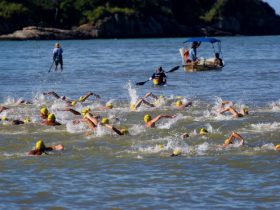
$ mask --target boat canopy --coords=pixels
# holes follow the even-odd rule
[[[222,53],[221,48],[221,40],[214,38],[208,37],[210,38],[197,37],[199,38],[190,38],[183,43],[196,42],[204,42],[211,43],[214,53],[218,52],[220,54]],[[217,46],[214,46],[215,45]]]
[[[201,42],[206,42],[213,43],[211,44],[218,42],[222,42],[218,39],[214,38],[191,38],[187,40],[183,43],[192,42],[196,42],[194,41]]]

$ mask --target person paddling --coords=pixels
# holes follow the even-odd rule
[[[63,71],[63,59],[62,55],[63,51],[59,43],[57,43],[56,42],[55,47],[53,50],[53,60],[55,63],[55,71],[57,71],[57,66],[60,64],[61,71]]]
[[[152,80],[154,85],[164,85],[166,83],[166,79],[167,77],[162,67],[158,67],[160,68],[157,68],[155,73],[151,76],[149,80]]]

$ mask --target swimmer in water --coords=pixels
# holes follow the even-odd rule
[[[41,123],[42,125],[53,126],[58,126],[62,124],[58,122],[57,123],[56,118],[54,114],[48,114],[48,116],[47,120],[42,121]]]
[[[147,114],[144,117],[145,126],[149,128],[151,128],[155,127],[155,123],[159,121],[160,119],[165,118],[174,118],[177,116],[175,115],[159,115],[152,119],[151,115]]]
[[[16,119],[18,120],[13,120],[8,118],[5,116],[3,116],[0,120],[0,121],[5,122],[9,122],[9,124],[14,125],[20,125],[25,124],[25,122],[21,120]]]
[[[183,104],[182,100],[177,100],[176,103],[176,107],[178,110],[182,110],[186,108],[187,107],[192,106],[192,101],[184,102]]]
[[[237,111],[233,106],[233,102],[229,101],[223,101],[221,104],[221,109],[220,114],[224,114],[226,112],[230,112],[234,118],[244,117],[244,116],[249,114],[249,111],[247,107],[244,107],[240,109],[240,112]],[[225,105],[230,105],[227,107],[225,107]]]
[[[130,110],[132,111],[136,111],[142,104],[144,104],[150,107],[157,107],[161,104],[163,99],[164,99],[164,96],[160,95],[162,96],[157,96],[154,94],[150,92],[149,92],[145,94],[144,97],[139,99],[135,104],[131,104],[130,106]],[[147,101],[147,97],[148,98],[151,97],[156,100],[152,102]]]
[[[39,140],[36,142],[35,149],[36,150],[32,150],[28,152],[28,155],[42,155],[43,153],[48,154],[45,152],[49,151],[53,151],[54,150],[59,151],[64,150],[64,146],[61,144],[54,145],[49,147],[46,147],[43,141],[41,140]]]
[[[43,120],[47,119],[48,117],[49,112],[47,108],[46,107],[42,107],[40,110],[40,118]]]
[[[228,107],[224,109],[220,112],[220,114],[224,114],[226,112],[230,112],[234,118],[244,117],[244,116],[249,114],[248,108],[244,108],[244,107],[240,109],[240,112],[237,112],[237,110],[231,106],[229,107]]]
[[[77,102],[76,100],[69,100],[64,96],[59,96],[56,92],[52,91],[51,92],[43,93],[43,95],[51,95],[55,97],[56,99],[60,99],[67,103],[68,106],[74,106],[78,103]],[[80,102],[84,102],[92,95],[93,95],[97,98],[100,98],[100,96],[91,92],[89,92],[84,95],[80,97],[78,101]]]
[[[239,146],[240,146],[244,145],[244,141],[243,137],[239,134],[237,132],[233,131],[229,137],[224,141],[223,147],[225,147],[225,148],[229,146],[230,144],[234,144],[235,140],[238,140],[239,142]]]

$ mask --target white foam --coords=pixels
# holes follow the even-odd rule
[[[74,124],[73,121],[68,121],[66,124],[66,130],[70,133],[81,133],[85,132],[89,130],[86,124],[86,123],[81,122],[77,124]]]
[[[169,119],[168,118],[165,120],[169,120],[167,122],[159,124],[157,127],[157,128],[162,129],[170,129],[171,126],[175,124],[178,120],[183,119],[183,115],[182,114],[178,114],[175,118]]]
[[[130,104],[135,104],[137,101],[138,97],[136,89],[133,88],[131,82],[129,81],[127,85],[128,92],[131,100],[130,99]]]
[[[250,127],[254,130],[250,130],[253,132],[267,132],[276,131],[280,129],[280,123],[278,122],[275,122],[271,123],[263,123],[251,124]]]

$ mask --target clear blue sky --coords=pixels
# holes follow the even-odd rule
[[[269,6],[272,6],[278,15],[280,15],[280,0],[264,0],[262,1],[267,2],[271,5]]]

